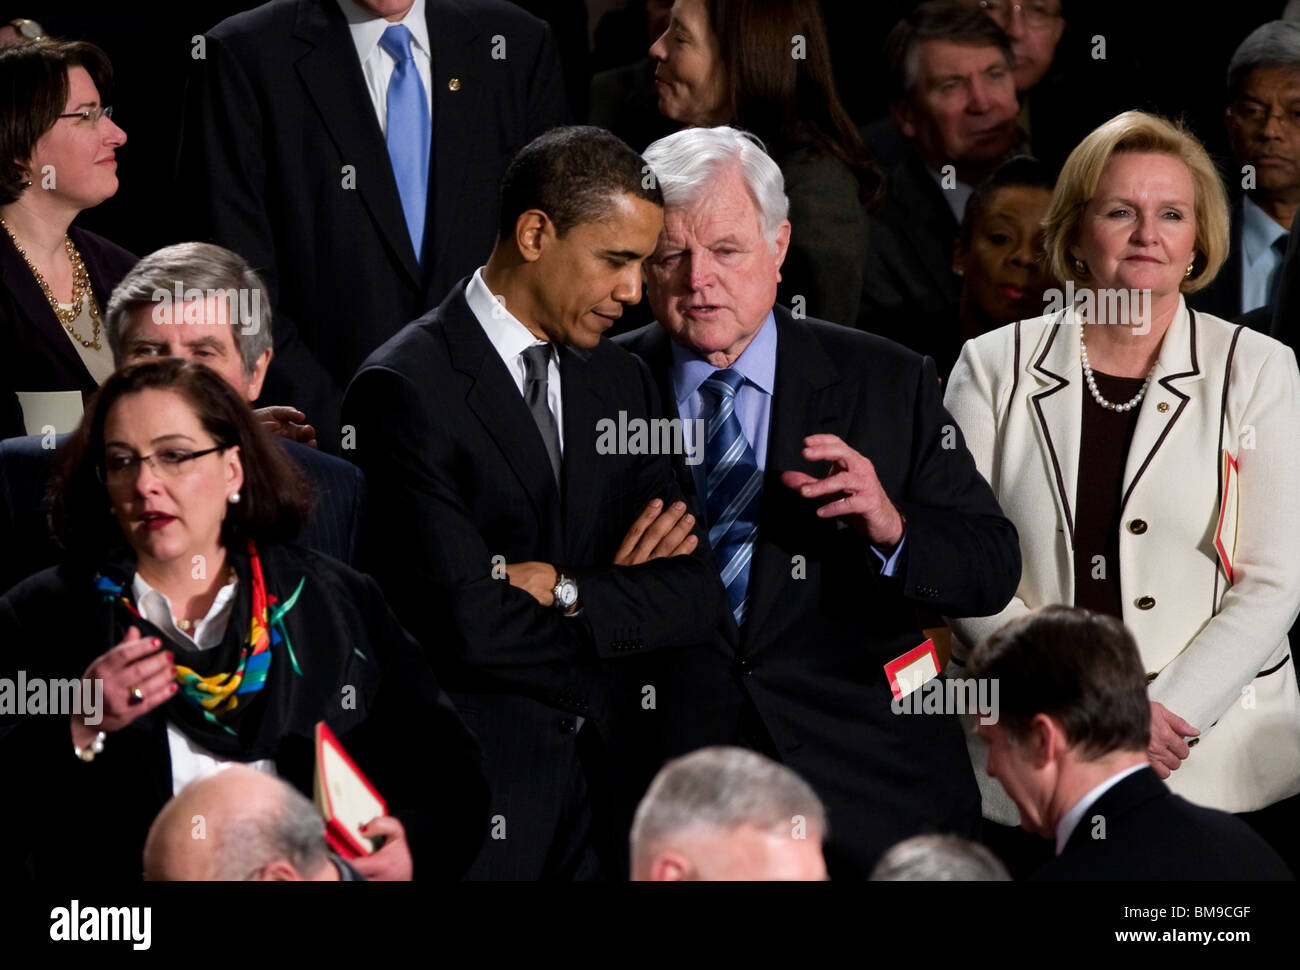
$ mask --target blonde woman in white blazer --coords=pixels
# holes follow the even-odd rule
[[[1203,147],[1186,132],[1152,115],[1127,111],[1089,134],[1065,163],[1045,226],[1047,251],[1055,276],[1077,289],[1075,302],[1038,318],[1009,325],[966,343],[944,399],[985,477],[1019,532],[1024,566],[1016,598],[997,616],[954,620],[954,674],[971,647],[1009,619],[1048,604],[1075,604],[1077,590],[1107,589],[1139,645],[1148,673],[1153,725],[1149,761],[1175,792],[1197,803],[1236,813],[1254,812],[1300,793],[1300,695],[1286,633],[1300,610],[1300,374],[1293,351],[1267,336],[1188,309],[1181,295],[1207,285],[1228,254],[1228,212],[1221,183]],[[1015,806],[986,775],[981,743],[972,737],[972,755],[985,797],[985,817],[1016,825]],[[1097,521],[1109,522],[1107,549],[1074,548],[1081,513],[1095,536]],[[1109,462],[1114,466],[1119,488],[1077,489]]]

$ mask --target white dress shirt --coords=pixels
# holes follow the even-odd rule
[[[465,295],[470,308],[511,375],[522,396],[528,368],[522,353],[531,346],[548,343],[539,339],[513,315],[491,292],[483,279],[481,267],[474,274],[466,288]],[[547,404],[555,419],[562,457],[564,448],[564,429],[562,410],[561,380],[557,354],[553,344],[547,344],[550,348],[548,371]]]
[[[380,46],[380,39],[392,23],[359,6],[354,0],[337,0],[347,21],[363,72],[367,88],[382,132],[386,135],[388,88],[396,62],[394,58]],[[425,0],[416,0],[400,23],[408,28],[412,37],[412,54],[425,91],[426,103],[432,118],[432,103],[431,51],[425,12]]]
[[[206,616],[195,623],[190,634],[182,631],[176,626],[170,601],[165,595],[151,587],[137,572],[132,585],[134,600],[141,615],[161,631],[177,641],[186,641],[198,650],[210,649],[220,643],[225,634],[234,604],[238,581],[235,577],[220,589]],[[234,762],[215,755],[195,743],[169,720],[167,727],[171,764],[173,794],[179,793],[189,782],[212,775]],[[270,758],[247,763],[249,767],[275,775],[274,763]]]
[[[1073,832],[1089,808],[1108,790],[1130,775],[1147,767],[1148,763],[1144,761],[1112,776],[1090,790],[1066,813],[1057,825],[1055,854],[1061,855]]]

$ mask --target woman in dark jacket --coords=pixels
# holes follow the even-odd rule
[[[442,693],[419,647],[394,619],[374,581],[336,561],[288,543],[306,511],[302,484],[238,395],[210,369],[176,358],[140,364],[113,375],[91,400],[77,433],[60,452],[52,509],[55,525],[71,553],[66,563],[23,581],[0,601],[0,677],[29,685],[23,709],[0,714],[0,771],[7,780],[22,779],[23,798],[6,800],[1,812],[33,835],[0,850],[0,868],[41,878],[74,872],[119,879],[138,878],[147,828],[166,800],[189,782],[235,760],[279,775],[312,797],[315,723],[324,720],[387,802],[388,812],[367,831],[388,837],[380,850],[353,863],[369,878],[457,877],[475,856],[487,821],[487,791],[478,744]],[[74,679],[83,681],[78,705],[56,687],[39,711],[29,692]]]
[[[127,135],[112,121],[110,103],[111,64],[100,49],[88,43],[39,41],[0,49],[0,244],[0,438],[35,433],[71,431],[79,419],[84,400],[114,368],[101,317],[110,292],[138,259],[118,245],[71,225],[80,211],[98,205],[118,191],[115,154]]]

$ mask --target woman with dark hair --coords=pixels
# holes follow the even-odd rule
[[[1021,155],[1007,160],[974,189],[966,204],[953,255],[953,270],[962,280],[958,321],[961,343],[1009,323],[1039,315],[1044,304],[1045,290],[1054,283],[1046,266],[1043,225],[1051,200],[1054,178],[1050,169],[1036,158]],[[937,361],[945,377],[957,358]]]
[[[98,236],[71,225],[80,211],[98,205],[118,191],[115,154],[127,136],[112,120],[110,64],[104,52],[90,43],[41,41],[0,49],[0,249],[0,376],[0,438],[39,432],[51,425],[57,433],[71,431],[80,417],[83,401],[113,369],[112,356],[102,329],[101,312],[113,288],[137,260],[131,253]]]
[[[139,364],[112,375],[91,399],[80,427],[60,452],[52,492],[52,520],[70,555],[64,564],[26,579],[0,600],[0,674],[40,684],[79,678],[85,686],[75,710],[48,708],[0,715],[0,763],[6,777],[26,779],[22,813],[41,818],[50,837],[21,841],[0,852],[0,871],[21,867],[33,876],[78,870],[112,878],[137,878],[147,828],[169,796],[232,760],[277,774],[312,796],[315,724],[324,720],[388,803],[389,815],[371,821],[366,834],[387,837],[381,849],[354,864],[367,877],[458,876],[475,855],[488,814],[478,745],[439,688],[419,647],[394,619],[374,581],[327,557],[289,544],[307,512],[304,485],[243,400],[211,368],[173,358]]]
[[[655,76],[660,112],[686,126],[736,125],[758,136],[781,168],[790,205],[791,238],[777,300],[811,316],[851,325],[856,322],[867,253],[866,206],[880,194],[881,175],[839,99],[834,82],[825,27],[817,0],[675,0],[668,28],[649,50],[659,62]]]

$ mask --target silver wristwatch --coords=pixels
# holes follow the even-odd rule
[[[563,569],[557,568],[557,581],[553,589],[554,605],[566,615],[575,615],[579,610],[579,593],[577,583],[573,576]]]

